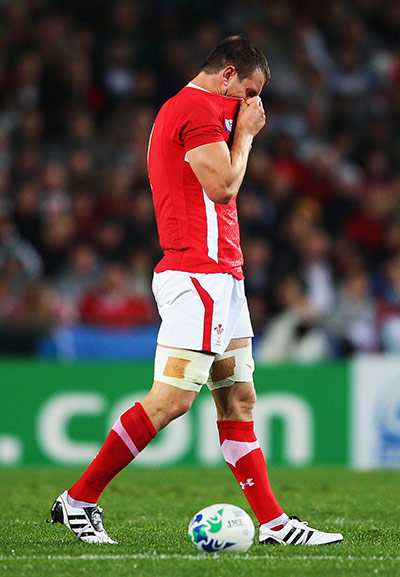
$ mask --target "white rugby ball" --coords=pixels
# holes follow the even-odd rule
[[[255,534],[255,530],[253,522],[249,515],[241,508],[230,504],[214,504],[199,511],[192,519],[189,524],[188,532],[190,540],[195,549],[201,552],[246,552],[250,547],[253,542]]]

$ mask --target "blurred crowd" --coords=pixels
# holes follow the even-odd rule
[[[160,255],[146,168],[146,150],[151,126],[158,108],[196,74],[206,55],[225,35],[242,32],[264,51],[269,61],[272,79],[262,96],[268,118],[266,128],[257,136],[238,201],[244,251],[247,292],[258,342],[257,357],[263,360],[318,360],[368,351],[400,351],[400,3],[396,0],[336,0],[327,2],[276,0],[235,0],[216,2],[209,0],[82,0],[78,3],[52,0],[0,0],[0,326],[40,331],[64,324],[86,323],[107,326],[128,326],[159,322],[151,293],[152,270]]]

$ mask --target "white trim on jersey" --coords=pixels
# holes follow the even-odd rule
[[[188,87],[194,88],[196,89],[213,94],[217,94],[197,85],[191,82],[190,82],[185,86]],[[227,97],[239,100],[244,101],[245,99],[241,97],[229,96]],[[222,96],[227,96],[225,95],[219,95]]]
[[[216,262],[218,263],[218,220],[217,213],[215,208],[215,204],[207,195],[203,188],[203,194],[205,205],[206,212],[207,234],[207,238],[208,256]]]
[[[154,122],[150,133],[148,144],[147,151],[147,165],[149,161],[150,148],[151,142],[151,141],[155,125],[155,123]]]
[[[211,91],[207,90],[206,89],[199,86],[191,82],[190,82],[185,86],[197,89],[202,91],[211,93]]]

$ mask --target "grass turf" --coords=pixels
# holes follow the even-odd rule
[[[64,526],[45,524],[53,499],[74,481],[80,471],[72,469],[27,469],[0,470],[0,575],[5,577],[87,575],[105,576],[192,577],[224,577],[289,576],[315,577],[400,575],[400,473],[392,471],[364,473],[339,469],[271,470],[271,477],[276,494],[288,513],[310,521],[311,526],[344,533],[345,541],[339,546],[304,547],[260,546],[255,542],[247,554],[198,554],[190,544],[186,535],[188,521],[198,510],[212,503],[231,502],[251,512],[241,492],[228,469],[194,469],[184,468],[149,470],[134,468],[123,471],[102,496],[101,503],[105,510],[103,519],[109,533],[120,545],[89,545],[78,542]]]

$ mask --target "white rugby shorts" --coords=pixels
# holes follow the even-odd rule
[[[253,337],[253,332],[244,287],[244,281],[235,278],[227,273],[192,273],[169,270],[159,273],[154,273],[152,287],[160,316],[162,320],[157,340],[158,344],[171,347],[223,354],[231,339]]]

